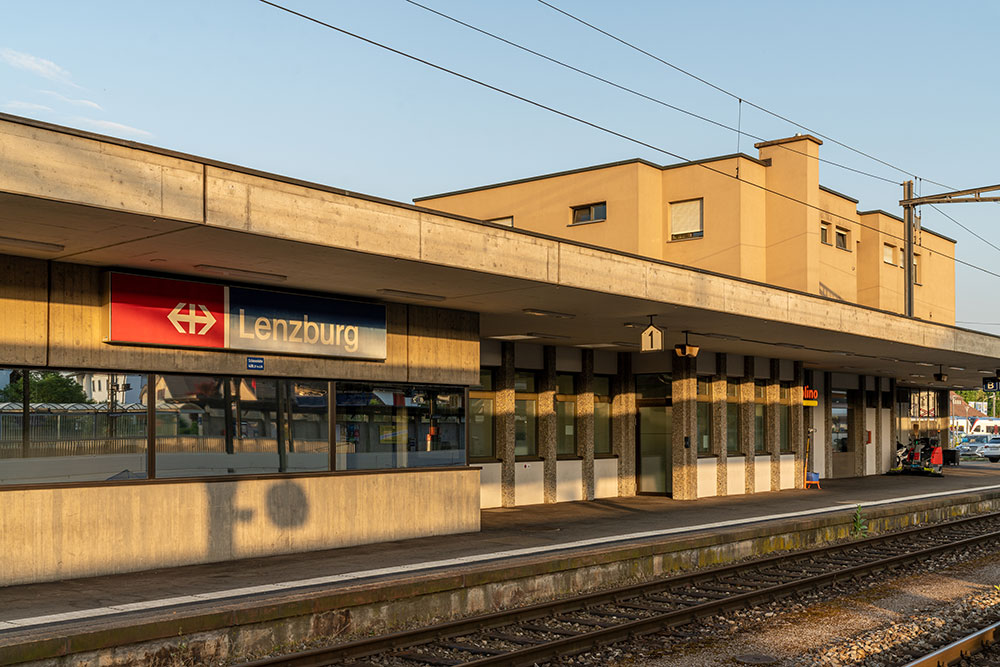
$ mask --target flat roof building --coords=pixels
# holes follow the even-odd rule
[[[807,134],[788,138],[758,143],[759,158],[738,154],[664,166],[636,159],[419,198],[414,202],[439,210],[625,252],[899,313],[904,311],[903,219],[880,210],[858,211],[857,200],[819,185],[819,139]],[[924,228],[915,238],[916,289],[914,315],[922,319],[955,324],[954,241]]]
[[[999,365],[1000,338],[840,299],[802,285],[767,284],[767,262],[753,278],[717,267],[682,266],[634,247],[620,248],[546,232],[505,224],[395,202],[30,120],[0,114],[0,319],[0,498],[9,510],[0,515],[0,551],[18,556],[0,561],[0,585],[76,577],[478,530],[481,508],[654,493],[689,499],[800,487],[807,469],[828,477],[876,474],[886,469],[897,440],[947,431],[948,388],[976,386]],[[620,201],[610,193],[551,205],[568,216],[615,217]],[[640,335],[651,320],[663,329],[662,350],[640,353]],[[712,241],[711,193],[705,192],[703,241]],[[610,228],[564,216],[569,232]],[[686,342],[701,349],[697,356],[677,356],[672,346]],[[651,201],[691,201],[694,190]],[[948,370],[948,382],[933,380],[938,367]],[[746,265],[768,259],[758,248]]]

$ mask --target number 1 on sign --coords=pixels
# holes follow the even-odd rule
[[[654,325],[650,325],[642,332],[641,339],[641,352],[657,352],[663,350],[663,331]]]

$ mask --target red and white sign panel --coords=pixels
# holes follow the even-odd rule
[[[118,273],[110,273],[110,286],[107,343],[133,343],[182,347],[222,348],[226,346],[226,286],[181,280],[158,278]]]

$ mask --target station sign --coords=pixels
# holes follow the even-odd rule
[[[1000,378],[983,378],[983,391],[991,393],[1000,391]]]
[[[386,356],[386,313],[383,305],[256,289],[113,272],[107,274],[105,331],[104,342],[112,344],[133,344],[185,348],[217,349],[373,360],[384,360]]]
[[[803,389],[803,407],[818,407],[818,397],[819,395],[818,390],[814,389],[807,385]]]
[[[664,347],[663,338],[663,330],[651,324],[641,333],[641,352],[658,352],[663,351]]]

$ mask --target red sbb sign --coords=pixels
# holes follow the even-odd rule
[[[105,340],[109,342],[182,347],[225,348],[227,337],[226,327],[227,317],[226,290],[225,286],[190,281],[111,273],[109,279],[107,330]]]

